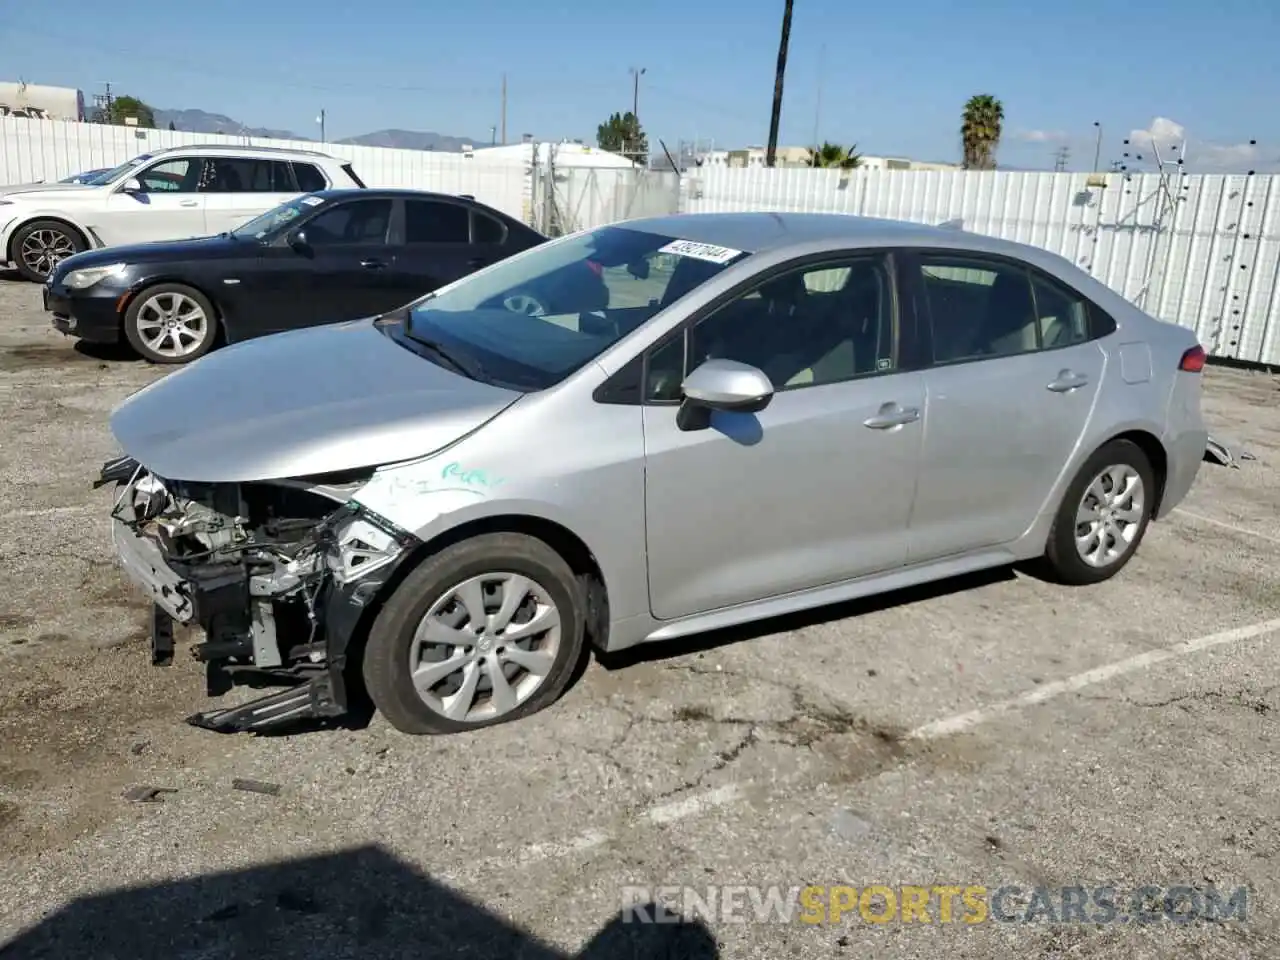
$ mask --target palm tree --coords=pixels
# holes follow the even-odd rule
[[[838,168],[848,170],[858,168],[862,163],[862,157],[857,152],[857,144],[846,148],[839,144],[824,141],[820,147],[810,148],[807,166],[815,168]]]
[[[785,0],[784,12],[775,75],[775,87],[772,106],[769,136],[766,154],[766,166],[774,168],[776,161],[776,154],[783,94],[783,90],[794,0]]]
[[[962,130],[963,168],[971,170],[992,170],[996,168],[995,153],[1000,141],[1004,116],[1003,106],[999,100],[987,93],[971,97],[965,105],[962,116]]]

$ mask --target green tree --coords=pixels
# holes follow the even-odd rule
[[[136,118],[138,127],[155,128],[154,111],[151,107],[136,97],[126,95],[112,98],[109,114],[105,108],[99,108],[94,117],[95,122],[121,125],[125,124],[127,118]]]
[[[649,149],[646,136],[635,114],[629,111],[625,113],[613,113],[606,122],[599,125],[597,132],[597,144],[600,149],[624,155],[641,165],[647,165]]]
[[[996,169],[995,154],[1001,138],[1004,113],[1002,103],[992,95],[982,94],[971,97],[966,103],[963,111],[961,133],[964,170],[992,170]]]
[[[857,152],[857,144],[846,148],[839,144],[824,141],[820,147],[814,147],[809,149],[808,167],[823,168],[855,169],[862,165],[862,157]]]

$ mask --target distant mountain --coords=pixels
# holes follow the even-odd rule
[[[473,138],[457,137],[430,132],[423,132],[398,129],[387,129],[337,141],[339,143],[406,149],[451,152],[459,152],[465,145],[484,146],[484,141]]]
[[[227,116],[196,109],[168,110],[154,109],[156,127],[166,130],[171,122],[178,131],[316,142],[314,138],[301,135],[291,131],[247,126]],[[334,142],[346,144],[446,152],[459,152],[464,145],[484,145],[482,140],[438,134],[434,132],[386,129]]]

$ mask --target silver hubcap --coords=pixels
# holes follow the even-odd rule
[[[507,297],[503,301],[505,308],[512,312],[518,313],[533,317],[539,317],[544,315],[545,309],[541,303],[531,295],[519,293]]]
[[[1087,487],[1077,512],[1075,534],[1077,550],[1082,560],[1091,566],[1101,568],[1112,565],[1124,557],[1132,547],[1143,517],[1144,509],[1144,485],[1138,472],[1128,465],[1120,464],[1107,467],[1099,473]]]
[[[59,231],[50,229],[41,229],[33,232],[24,239],[21,245],[20,255],[23,262],[32,272],[45,276],[52,272],[59,262],[75,253],[75,247],[71,237]]]
[[[519,707],[541,687],[553,667],[560,647],[561,617],[547,590],[533,579],[515,573],[497,572],[470,578],[442,594],[418,624],[410,650],[410,672],[419,697],[434,712],[455,721],[471,723],[495,719]]]
[[[138,333],[144,344],[157,354],[168,357],[181,357],[191,354],[202,346],[209,333],[209,322],[204,310],[192,299],[180,293],[160,293],[148,299],[138,311],[136,324]]]

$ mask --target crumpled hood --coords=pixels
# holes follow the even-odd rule
[[[402,347],[378,331],[369,319],[268,336],[221,349],[160,379],[127,399],[112,413],[109,426],[125,453],[162,478],[198,482],[241,482],[301,476],[373,466],[425,456],[448,445],[487,422],[523,395],[462,377]]]

